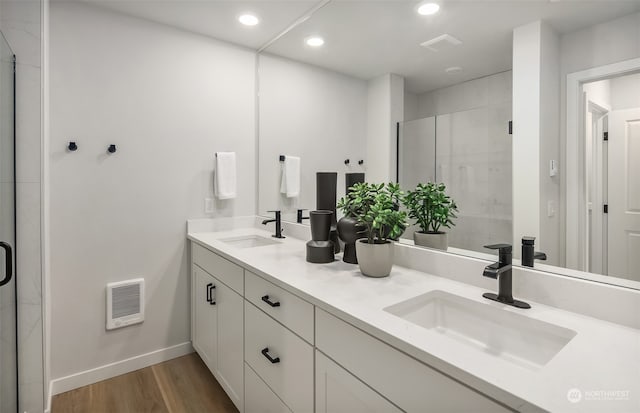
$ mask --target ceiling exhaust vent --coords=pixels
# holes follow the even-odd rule
[[[421,43],[420,45],[434,52],[437,52],[452,48],[453,47],[462,44],[462,41],[448,34],[444,34],[439,36]]]

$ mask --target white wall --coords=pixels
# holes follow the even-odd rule
[[[212,197],[212,170],[215,151],[236,151],[238,158],[238,199],[217,202],[215,216],[255,214],[255,53],[189,33],[77,3],[51,3],[51,177],[51,377],[55,379],[189,341],[189,275],[185,223],[188,218],[203,217],[204,197]],[[105,328],[105,283],[142,276],[146,281],[146,320],[141,324],[107,332]],[[65,151],[69,140],[77,141],[79,149],[72,153]],[[106,154],[107,145],[114,143],[118,149],[114,155]]]
[[[409,121],[419,119],[420,117],[418,113],[418,95],[408,91],[404,91],[404,121]]]
[[[18,360],[20,372],[20,411],[37,412],[44,410],[43,379],[43,351],[41,237],[41,185],[42,181],[41,158],[42,132],[41,110],[42,42],[42,1],[0,1],[0,28],[17,57],[16,74],[16,129],[17,249],[18,311]]]
[[[560,71],[559,38],[552,28],[543,22],[538,21],[514,29],[513,81],[513,223],[514,257],[520,257],[520,241],[523,236],[536,236],[536,249],[547,253],[548,264],[557,265],[564,262],[564,252],[562,241],[561,216],[559,212],[560,192],[560,183],[558,174],[551,178],[549,164],[551,160],[560,161],[559,123]]]
[[[550,176],[550,161],[553,160],[560,164],[560,60],[559,37],[555,31],[548,25],[543,23],[541,27],[540,44],[540,168],[540,239],[536,241],[536,249],[545,252],[547,256],[546,264],[559,265],[565,262],[565,253],[561,239],[565,229],[560,224],[564,222],[559,212],[560,195],[560,175]],[[514,245],[521,245],[521,238],[515,238]],[[514,163],[514,169],[519,168],[518,164]]]
[[[624,76],[616,78],[610,80],[610,93],[612,110],[620,110],[640,107],[640,73],[632,75]]]
[[[540,21],[515,28],[513,38],[513,166],[513,203],[513,241],[518,240],[525,236],[540,237],[540,126],[541,64],[541,46],[540,41],[542,26]],[[519,258],[519,248],[514,248],[514,255]]]
[[[606,109],[611,109],[611,79],[605,79],[599,81],[588,83],[583,84],[583,90],[586,94],[587,98],[587,101],[591,101]]]
[[[316,172],[338,172],[337,199],[345,194],[345,172],[363,172],[367,165],[359,166],[357,161],[366,158],[367,92],[367,81],[318,67],[270,55],[259,55],[259,149],[259,214],[268,215],[267,210],[282,210],[284,220],[295,220],[297,208],[316,210]],[[301,192],[298,198],[287,198],[280,193],[281,169],[279,158],[281,154],[301,157]],[[349,165],[343,164],[346,159],[351,160]]]
[[[366,159],[367,181],[377,183],[395,181],[396,177],[396,124],[404,119],[404,78],[394,74],[385,74],[369,81],[368,86],[367,117],[367,154]]]
[[[512,101],[512,71],[506,71],[457,84],[418,95],[418,118],[434,116],[480,108]]]

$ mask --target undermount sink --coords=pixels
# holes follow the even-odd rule
[[[434,331],[457,341],[474,347],[484,352],[533,370],[537,370],[545,365],[576,335],[574,331],[486,304],[474,301],[452,294],[436,290],[385,308],[385,311],[424,328]]]
[[[249,235],[245,236],[234,237],[221,239],[219,240],[230,245],[240,248],[251,248],[277,244],[280,242],[278,241],[257,235]]]

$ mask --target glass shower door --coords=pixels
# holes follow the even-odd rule
[[[0,412],[17,412],[18,408],[17,351],[17,337],[16,333],[17,323],[15,264],[15,150],[14,118],[15,104],[15,57],[4,37],[0,34]]]

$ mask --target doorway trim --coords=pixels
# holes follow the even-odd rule
[[[566,205],[565,212],[566,234],[566,268],[585,270],[581,266],[584,260],[582,235],[581,213],[575,213],[585,207],[586,191],[584,183],[580,184],[580,179],[585,167],[583,148],[580,144],[580,138],[584,132],[585,117],[581,109],[585,103],[581,87],[585,83],[624,75],[640,70],[640,58],[636,58],[568,74],[566,88],[567,105],[566,126],[566,174],[565,197]]]

